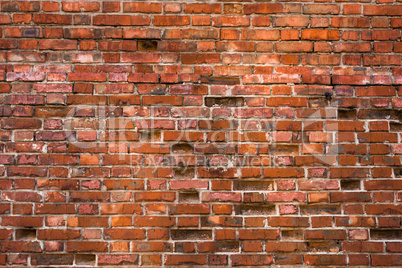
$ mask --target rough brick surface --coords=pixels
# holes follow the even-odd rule
[[[402,144],[402,89],[401,0],[313,0],[117,1],[0,1],[0,267],[102,267],[106,266],[147,267],[232,267],[236,266],[281,267],[402,266]]]

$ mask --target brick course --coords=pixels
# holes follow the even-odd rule
[[[0,266],[46,267],[117,266],[185,267],[282,266],[295,267],[318,266],[402,266],[402,164],[402,58],[401,33],[402,0],[393,0],[213,1],[57,1],[0,1]]]

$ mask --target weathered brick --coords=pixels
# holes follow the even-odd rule
[[[200,266],[204,267],[269,266],[401,266],[400,231],[402,207],[401,131],[402,83],[401,52],[402,0],[270,1],[171,2],[155,1],[22,1],[0,1],[0,34],[0,185],[2,202],[0,206],[0,266],[106,266]]]

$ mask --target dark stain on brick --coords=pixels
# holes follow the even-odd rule
[[[247,191],[254,190],[262,190],[269,191],[273,190],[274,184],[274,182],[272,181],[247,181],[241,180],[243,181],[235,181],[233,184],[234,190],[249,190]]]
[[[178,143],[173,145],[172,144],[172,149],[171,151],[176,154],[192,154],[194,150],[192,145],[188,143]]]
[[[59,254],[36,254],[32,256],[32,260],[31,261],[33,265],[72,265],[73,263],[74,256],[73,255]]]
[[[171,230],[171,236],[173,240],[207,240],[212,239],[212,230]]]
[[[235,208],[235,214],[238,215],[272,215],[276,213],[275,205],[263,205],[259,204],[257,205],[236,205]]]
[[[199,193],[197,192],[192,193],[190,192],[181,192],[183,193],[179,193],[179,202],[182,203],[198,203],[199,201]]]
[[[326,98],[310,98],[308,101],[309,107],[316,108],[320,107],[324,107],[328,105],[329,105],[329,100]]]
[[[240,217],[230,217],[232,216],[224,217],[220,217],[210,216],[208,217],[201,217],[201,226],[204,227],[214,227],[218,226],[227,227],[241,227],[242,225],[242,218]]]
[[[338,119],[347,120],[352,120],[356,119],[357,113],[356,109],[339,109],[338,112]]]
[[[165,95],[166,93],[166,87],[162,86],[158,86],[158,87],[150,92],[151,95]]]
[[[142,131],[144,132],[140,132],[140,141],[144,142],[148,142],[152,141],[153,142],[157,141],[161,141],[161,132],[159,131]]]
[[[73,20],[74,18],[74,24],[77,25],[87,25],[91,24],[91,16],[87,15],[74,15]]]
[[[341,210],[340,205],[320,205],[310,204],[308,205],[301,205],[300,208],[301,214],[304,215],[318,214],[321,215],[336,214],[340,214],[341,212]]]
[[[360,188],[360,181],[358,180],[342,180],[341,183],[341,189],[344,190],[359,190]]]
[[[396,229],[391,230],[387,230],[371,229],[370,232],[371,239],[376,240],[400,240],[402,236],[402,230],[394,230]]]
[[[402,168],[394,168],[394,173],[396,177],[402,177]]]
[[[2,6],[2,11],[5,12],[18,12],[20,9],[18,3],[14,2],[10,2],[12,3],[7,3]]]
[[[210,84],[225,85],[236,85],[240,84],[240,78],[238,77],[227,77],[223,76],[217,77],[206,76],[202,76],[201,78],[201,82],[204,83]]]
[[[34,229],[18,229],[20,230],[15,230],[15,236],[16,240],[35,240],[36,238],[36,230]]]
[[[215,251],[218,252],[237,252],[239,248],[239,244],[241,244],[237,241],[221,241],[215,243],[216,248]]]
[[[123,108],[119,107],[109,107],[103,108],[101,107],[97,109],[99,109],[99,113],[104,116],[109,117],[115,117],[122,116],[123,112]]]
[[[388,109],[361,109],[358,114],[358,118],[361,119],[386,119],[397,120],[402,121],[402,114],[400,111]]]
[[[205,100],[205,105],[208,107],[218,106],[229,107],[239,107],[244,106],[245,101],[243,97],[206,97]]]
[[[195,174],[195,170],[194,167],[179,166],[174,168],[174,178],[179,179],[189,179],[194,178]]]
[[[390,128],[391,132],[395,132],[402,131],[402,122],[390,122]]]
[[[303,230],[299,230],[295,229],[297,230],[283,230],[281,231],[282,235],[282,240],[286,241],[287,240],[303,240],[304,238],[303,234],[304,234]]]
[[[138,50],[141,51],[156,51],[158,46],[158,41],[156,40],[138,40]]]
[[[22,31],[22,36],[25,37],[29,38],[38,37],[40,36],[40,29],[38,28],[24,28]]]

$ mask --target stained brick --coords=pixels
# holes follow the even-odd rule
[[[359,266],[401,266],[400,249],[402,202],[401,134],[402,81],[401,30],[402,0],[270,1],[100,1],[0,1],[0,190],[0,267],[33,266],[48,267],[170,266],[230,267],[305,266],[336,267]]]

